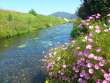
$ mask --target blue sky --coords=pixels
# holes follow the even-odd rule
[[[72,13],[74,13],[80,5],[81,4],[80,0],[0,0],[0,9],[9,9],[18,11],[25,12],[29,11],[30,9],[34,9],[35,10],[39,13],[44,14],[50,14],[54,12],[61,11]]]

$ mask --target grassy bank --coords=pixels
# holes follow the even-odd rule
[[[0,10],[0,38],[11,37],[17,35],[18,35],[29,32],[36,30],[40,30],[39,29],[51,26],[58,24],[60,24],[65,22],[64,19],[54,17],[50,16],[45,16],[37,14],[36,16],[32,15],[33,14],[23,13],[13,11],[5,10]]]
[[[110,15],[109,13],[106,17],[106,22],[103,18],[102,19],[100,14],[96,14],[92,16],[85,20],[82,20],[79,25],[75,25],[76,31],[73,30],[72,32],[72,36],[76,37],[75,38],[74,40],[67,44],[51,50],[47,56],[46,54],[45,60],[44,58],[45,66],[49,75],[46,81],[46,83],[110,83],[110,26]]]

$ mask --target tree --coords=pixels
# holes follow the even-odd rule
[[[36,11],[33,9],[32,8],[29,12],[29,14],[31,14],[35,16],[37,15]]]
[[[83,2],[81,6],[78,11],[78,16],[82,18],[86,18],[86,17],[91,15],[94,14],[99,13],[103,16],[104,16],[109,12],[110,4],[110,0],[83,0]],[[83,12],[85,13],[82,13]]]

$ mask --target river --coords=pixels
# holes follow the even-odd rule
[[[6,39],[0,40],[0,83],[44,83],[45,78],[45,74],[42,68],[42,64],[41,60],[45,54],[49,49],[57,46],[61,44],[63,44],[70,41],[70,33],[72,29],[73,24],[69,23],[65,24],[55,26],[38,31],[40,32],[35,32],[28,34],[11,38],[10,39]]]

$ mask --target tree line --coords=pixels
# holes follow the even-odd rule
[[[82,2],[82,3],[79,9],[78,10],[77,15],[78,13],[78,16],[84,19],[87,17],[97,13],[99,13],[103,16],[104,16],[110,12],[110,0],[81,0]]]

